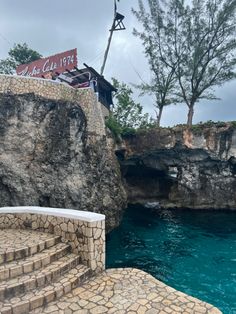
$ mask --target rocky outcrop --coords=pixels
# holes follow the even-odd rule
[[[113,142],[105,134],[104,122],[97,113],[93,115],[98,105],[94,93],[88,89],[80,92],[84,95],[77,95],[76,101],[65,99],[51,99],[40,96],[35,93],[25,94],[1,93],[0,98],[0,198],[1,206],[24,206],[31,205],[36,206],[69,208],[96,212],[106,214],[107,232],[119,224],[122,214],[122,210],[125,206],[125,193],[121,183],[120,170],[113,149]],[[93,117],[99,127],[95,133],[92,129],[93,124]],[[60,87],[54,84],[59,91]],[[39,84],[47,84],[46,81]]]
[[[182,127],[178,127],[171,129],[157,129],[127,137],[124,141],[123,146],[117,151],[126,183],[126,188],[128,195],[128,201],[131,203],[140,203],[150,207],[175,208],[210,209],[236,209],[236,130],[234,124],[215,125],[208,127],[201,126],[191,131],[187,130]]]

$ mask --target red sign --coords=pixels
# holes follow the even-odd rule
[[[66,71],[68,68],[68,70],[72,70],[76,65],[77,67],[77,49],[73,49],[73,50],[68,51],[45,58],[40,59],[28,64],[20,65],[16,68],[16,71],[17,75],[36,77],[42,77],[48,74],[49,73],[56,73],[54,72],[62,73]]]

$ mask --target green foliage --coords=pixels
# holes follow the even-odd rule
[[[136,134],[138,130],[139,129],[129,128],[123,128],[121,134],[122,137],[128,137]]]
[[[13,74],[16,67],[16,63],[12,60],[9,58],[8,58],[4,60],[0,60],[0,74]]]
[[[236,47],[235,32],[235,21],[236,0],[194,0],[191,7],[185,6],[183,11],[183,15],[179,20],[180,26],[176,27],[173,23],[172,28],[175,34],[179,35],[183,39],[177,42],[177,54],[175,48],[174,52],[179,60],[178,64],[177,75],[180,88],[180,92],[179,96],[183,99],[189,108],[188,121],[188,125],[192,126],[193,109],[196,103],[201,99],[216,99],[213,88],[235,78],[234,68],[236,63],[235,52]]]
[[[110,115],[110,116],[106,121],[106,125],[112,132],[117,142],[121,141],[122,137],[129,137],[138,134],[142,134],[142,135],[147,133],[152,129],[165,129],[169,130],[173,128],[171,127],[159,127],[156,123],[152,122],[151,123],[146,125],[145,127],[136,129],[132,128],[121,128],[121,126],[120,126],[112,115]],[[204,131],[204,130],[216,128],[231,128],[236,129],[236,121],[231,121],[227,122],[221,121],[215,121],[209,120],[205,122],[200,121],[199,123],[195,124],[193,124],[191,128],[192,132],[196,135],[198,134],[201,135]],[[174,128],[176,128],[187,129],[189,125],[185,124],[179,124],[174,126]]]
[[[192,125],[191,130],[194,132],[192,133],[199,134],[203,132],[203,131],[207,129],[220,128],[230,128],[230,127],[234,129],[236,128],[236,121],[231,121],[227,122],[221,121],[215,121],[209,120],[205,122],[200,121],[199,123],[195,124]],[[186,124],[179,124],[174,127],[179,127],[184,129],[188,127],[188,125]]]
[[[114,87],[118,90],[114,96],[114,106],[113,115],[117,122],[118,122],[122,129],[129,128],[134,128],[134,129],[138,128],[143,127],[148,124],[148,114],[143,114],[143,108],[140,104],[135,102],[132,98],[133,92],[131,88],[125,83],[121,83],[117,80],[113,78],[112,80]]]
[[[177,80],[176,77],[175,72],[177,64],[171,64],[167,62],[165,54],[167,39],[166,33],[167,29],[164,26],[163,21],[164,15],[160,1],[148,1],[149,10],[146,10],[143,1],[139,0],[139,10],[132,9],[133,14],[134,14],[143,27],[143,31],[139,31],[134,28],[133,34],[140,38],[144,47],[144,51],[148,61],[152,77],[150,83],[144,83],[135,86],[141,90],[141,95],[147,94],[155,96],[155,102],[154,106],[158,109],[157,116],[157,120],[156,124],[160,126],[163,109],[166,106],[178,102],[178,98],[175,97],[175,92]]]
[[[114,106],[113,111],[110,115],[106,120],[106,126],[110,129],[114,136],[118,142],[122,136],[127,136],[134,135],[138,129],[148,128],[156,122],[154,120],[149,118],[148,114],[144,114],[142,106],[138,103],[135,102],[132,98],[133,92],[131,88],[125,83],[120,83],[117,79],[112,79],[114,87],[118,90],[114,96]]]
[[[192,0],[191,5],[187,5],[184,0],[148,0],[145,4],[143,0],[139,0],[139,10],[133,12],[142,24],[144,31],[140,32],[135,31],[135,35],[139,36],[142,40],[149,63],[154,74],[154,84],[148,87],[154,92],[158,91],[161,98],[161,93],[165,93],[165,84],[160,84],[162,78],[169,78],[171,88],[168,89],[167,98],[171,103],[185,102],[189,109],[187,125],[192,127],[192,122],[195,104],[201,99],[215,99],[213,88],[235,78],[235,71],[236,59],[235,55],[236,45],[235,33],[236,27],[236,0]]]
[[[236,121],[231,121],[231,124],[233,128],[236,128]]]
[[[214,126],[218,128],[223,127],[224,127],[228,124],[226,122],[220,121],[215,121],[217,122],[210,120],[207,121],[203,123],[201,122],[198,124],[204,125],[202,126],[207,127],[211,128],[209,127],[214,127]]]
[[[37,60],[42,57],[39,53],[35,51],[28,47],[29,46],[25,43],[21,44],[14,44],[14,47],[10,49],[8,53],[9,57],[4,60],[0,60],[0,73],[5,74],[14,74],[16,67],[21,64],[26,64],[31,62]]]
[[[122,129],[120,125],[113,115],[111,113],[107,119],[106,119],[105,123],[107,128],[109,128],[113,135],[116,141],[118,142],[122,139],[121,138]]]

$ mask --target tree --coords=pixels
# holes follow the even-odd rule
[[[191,128],[195,104],[201,99],[215,99],[213,88],[235,78],[234,68],[236,63],[235,52],[236,45],[235,34],[236,16],[235,18],[236,0],[193,0],[192,6],[181,11],[186,15],[182,18],[182,22],[179,28],[174,23],[172,26],[176,38],[181,37],[185,39],[179,44],[174,40],[175,47],[173,51],[177,57],[178,63],[176,74],[180,88],[180,96],[188,106],[188,116],[187,125]],[[174,8],[178,15],[178,9]]]
[[[14,47],[10,49],[8,53],[9,57],[3,60],[0,60],[0,73],[5,74],[12,74],[14,73],[17,66],[21,64],[26,64],[31,62],[37,60],[42,57],[39,53],[35,51],[28,47],[29,46],[26,43],[22,44],[14,44]]]
[[[140,104],[135,102],[132,98],[133,92],[131,88],[125,83],[120,83],[117,79],[113,78],[112,79],[113,86],[118,90],[114,96],[115,102],[113,113],[114,117],[121,126],[123,128],[139,128],[143,126],[148,123],[148,114],[143,114],[143,108]]]
[[[149,124],[149,118],[147,113],[143,115],[143,108],[140,104],[135,102],[132,98],[133,92],[131,88],[125,83],[120,83],[117,79],[113,78],[112,79],[113,84],[117,91],[114,96],[114,107],[112,112],[105,124],[113,131],[114,135],[118,138],[120,134],[124,134],[138,128],[143,128]]]
[[[145,93],[154,95],[156,101],[155,106],[158,110],[157,117],[157,125],[160,126],[163,109],[166,106],[177,102],[177,98],[174,97],[174,92],[177,80],[175,74],[177,64],[171,63],[173,64],[167,63],[164,57],[165,49],[165,42],[167,39],[166,29],[164,26],[164,12],[162,9],[160,1],[148,1],[149,7],[149,11],[146,10],[144,6],[143,1],[139,1],[139,11],[132,9],[132,11],[143,27],[143,31],[133,30],[134,35],[140,38],[145,49],[144,51],[148,61],[152,75],[151,83],[148,84],[144,83],[136,86],[141,90],[141,95],[145,94]]]
[[[188,107],[188,114],[187,125],[191,128],[193,117],[195,104],[201,99],[215,99],[213,88],[235,78],[234,68],[236,63],[235,52],[236,45],[235,34],[236,16],[235,18],[236,4],[236,0],[192,0],[191,6],[186,5],[184,0],[148,0],[149,10],[155,9],[155,3],[158,3],[160,7],[159,11],[161,18],[153,20],[151,14],[145,15],[150,24],[155,24],[157,32],[160,28],[163,34],[161,42],[153,41],[151,45],[155,45],[156,58],[160,58],[167,68],[174,69],[174,75],[178,82],[179,88],[171,91],[178,102],[185,102]],[[143,5],[143,1],[139,0],[139,4]],[[151,32],[155,30],[154,25]]]

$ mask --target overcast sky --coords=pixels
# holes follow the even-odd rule
[[[15,43],[27,43],[30,47],[41,53],[44,57],[75,48],[78,50],[78,67],[82,68],[84,62],[93,67],[99,72],[102,64],[104,53],[106,47],[113,16],[113,0],[70,0],[66,1],[60,0],[0,0],[0,59],[6,58],[9,50]],[[126,16],[124,22],[127,30],[115,32],[104,74],[107,79],[115,77],[126,83],[140,83],[140,77],[147,83],[150,79],[150,74],[140,41],[132,35],[133,27],[140,28],[131,12],[132,7],[137,8],[137,0],[120,0],[117,11]],[[201,121],[212,120],[219,121],[236,120],[236,80],[216,89],[216,94],[222,100],[214,101],[203,101],[195,106],[194,123]],[[186,122],[186,105],[168,106],[163,113],[162,125],[167,126]],[[135,96],[144,107],[147,112],[154,114],[153,97],[138,98],[138,92]]]

